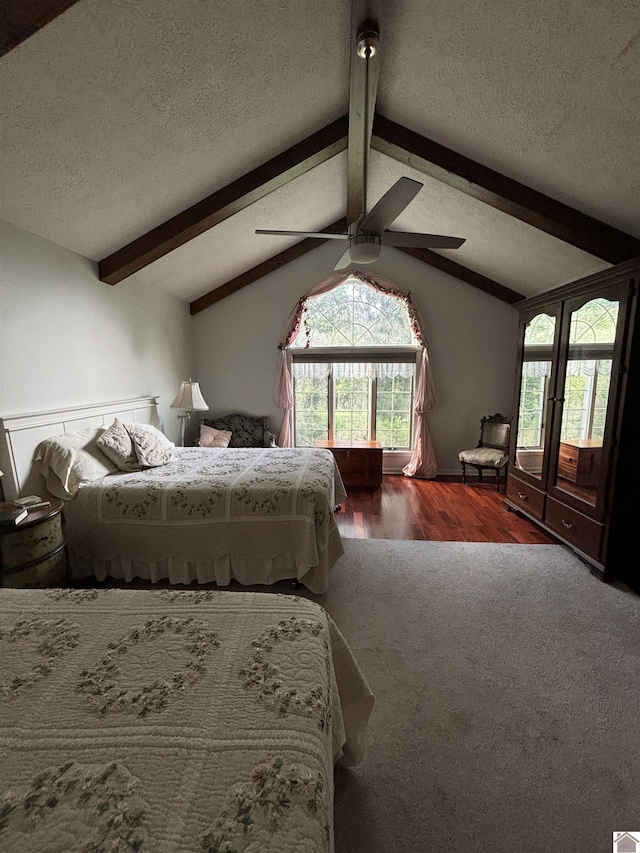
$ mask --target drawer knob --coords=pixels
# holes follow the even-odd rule
[[[574,461],[573,457],[568,457],[568,462],[573,463]]]
[[[564,519],[561,519],[562,523],[565,528],[569,529],[573,529],[575,526],[573,523],[569,522]]]
[[[528,500],[528,495],[525,494],[521,492],[518,492],[518,496],[520,499],[525,501]]]
[[[349,450],[346,451],[346,456],[349,458],[351,454],[351,451]]]

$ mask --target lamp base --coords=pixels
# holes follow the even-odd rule
[[[185,432],[186,420],[191,418],[191,412],[186,412],[177,416],[181,421],[181,446],[184,447],[185,445]]]

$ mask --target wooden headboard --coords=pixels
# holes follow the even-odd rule
[[[145,423],[158,426],[157,397],[147,396],[127,400],[33,413],[0,418],[0,469],[3,473],[2,483],[5,500],[11,500],[22,495],[33,493],[43,496],[47,495],[44,479],[34,468],[32,462],[35,449],[41,441],[54,436],[100,426],[110,426],[115,417],[124,422]]]

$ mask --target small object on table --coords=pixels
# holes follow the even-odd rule
[[[0,523],[3,525],[18,525],[23,519],[27,517],[28,513],[27,509],[24,507],[17,506],[13,503],[4,502],[0,504]]]
[[[14,499],[13,503],[18,506],[28,506],[37,504],[42,502],[44,499],[37,495],[30,495],[23,497]]]

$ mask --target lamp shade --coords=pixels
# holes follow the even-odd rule
[[[210,408],[203,397],[199,387],[199,383],[190,379],[186,381],[182,381],[178,394],[172,403],[170,408],[176,408],[191,412],[196,411],[205,411]]]

